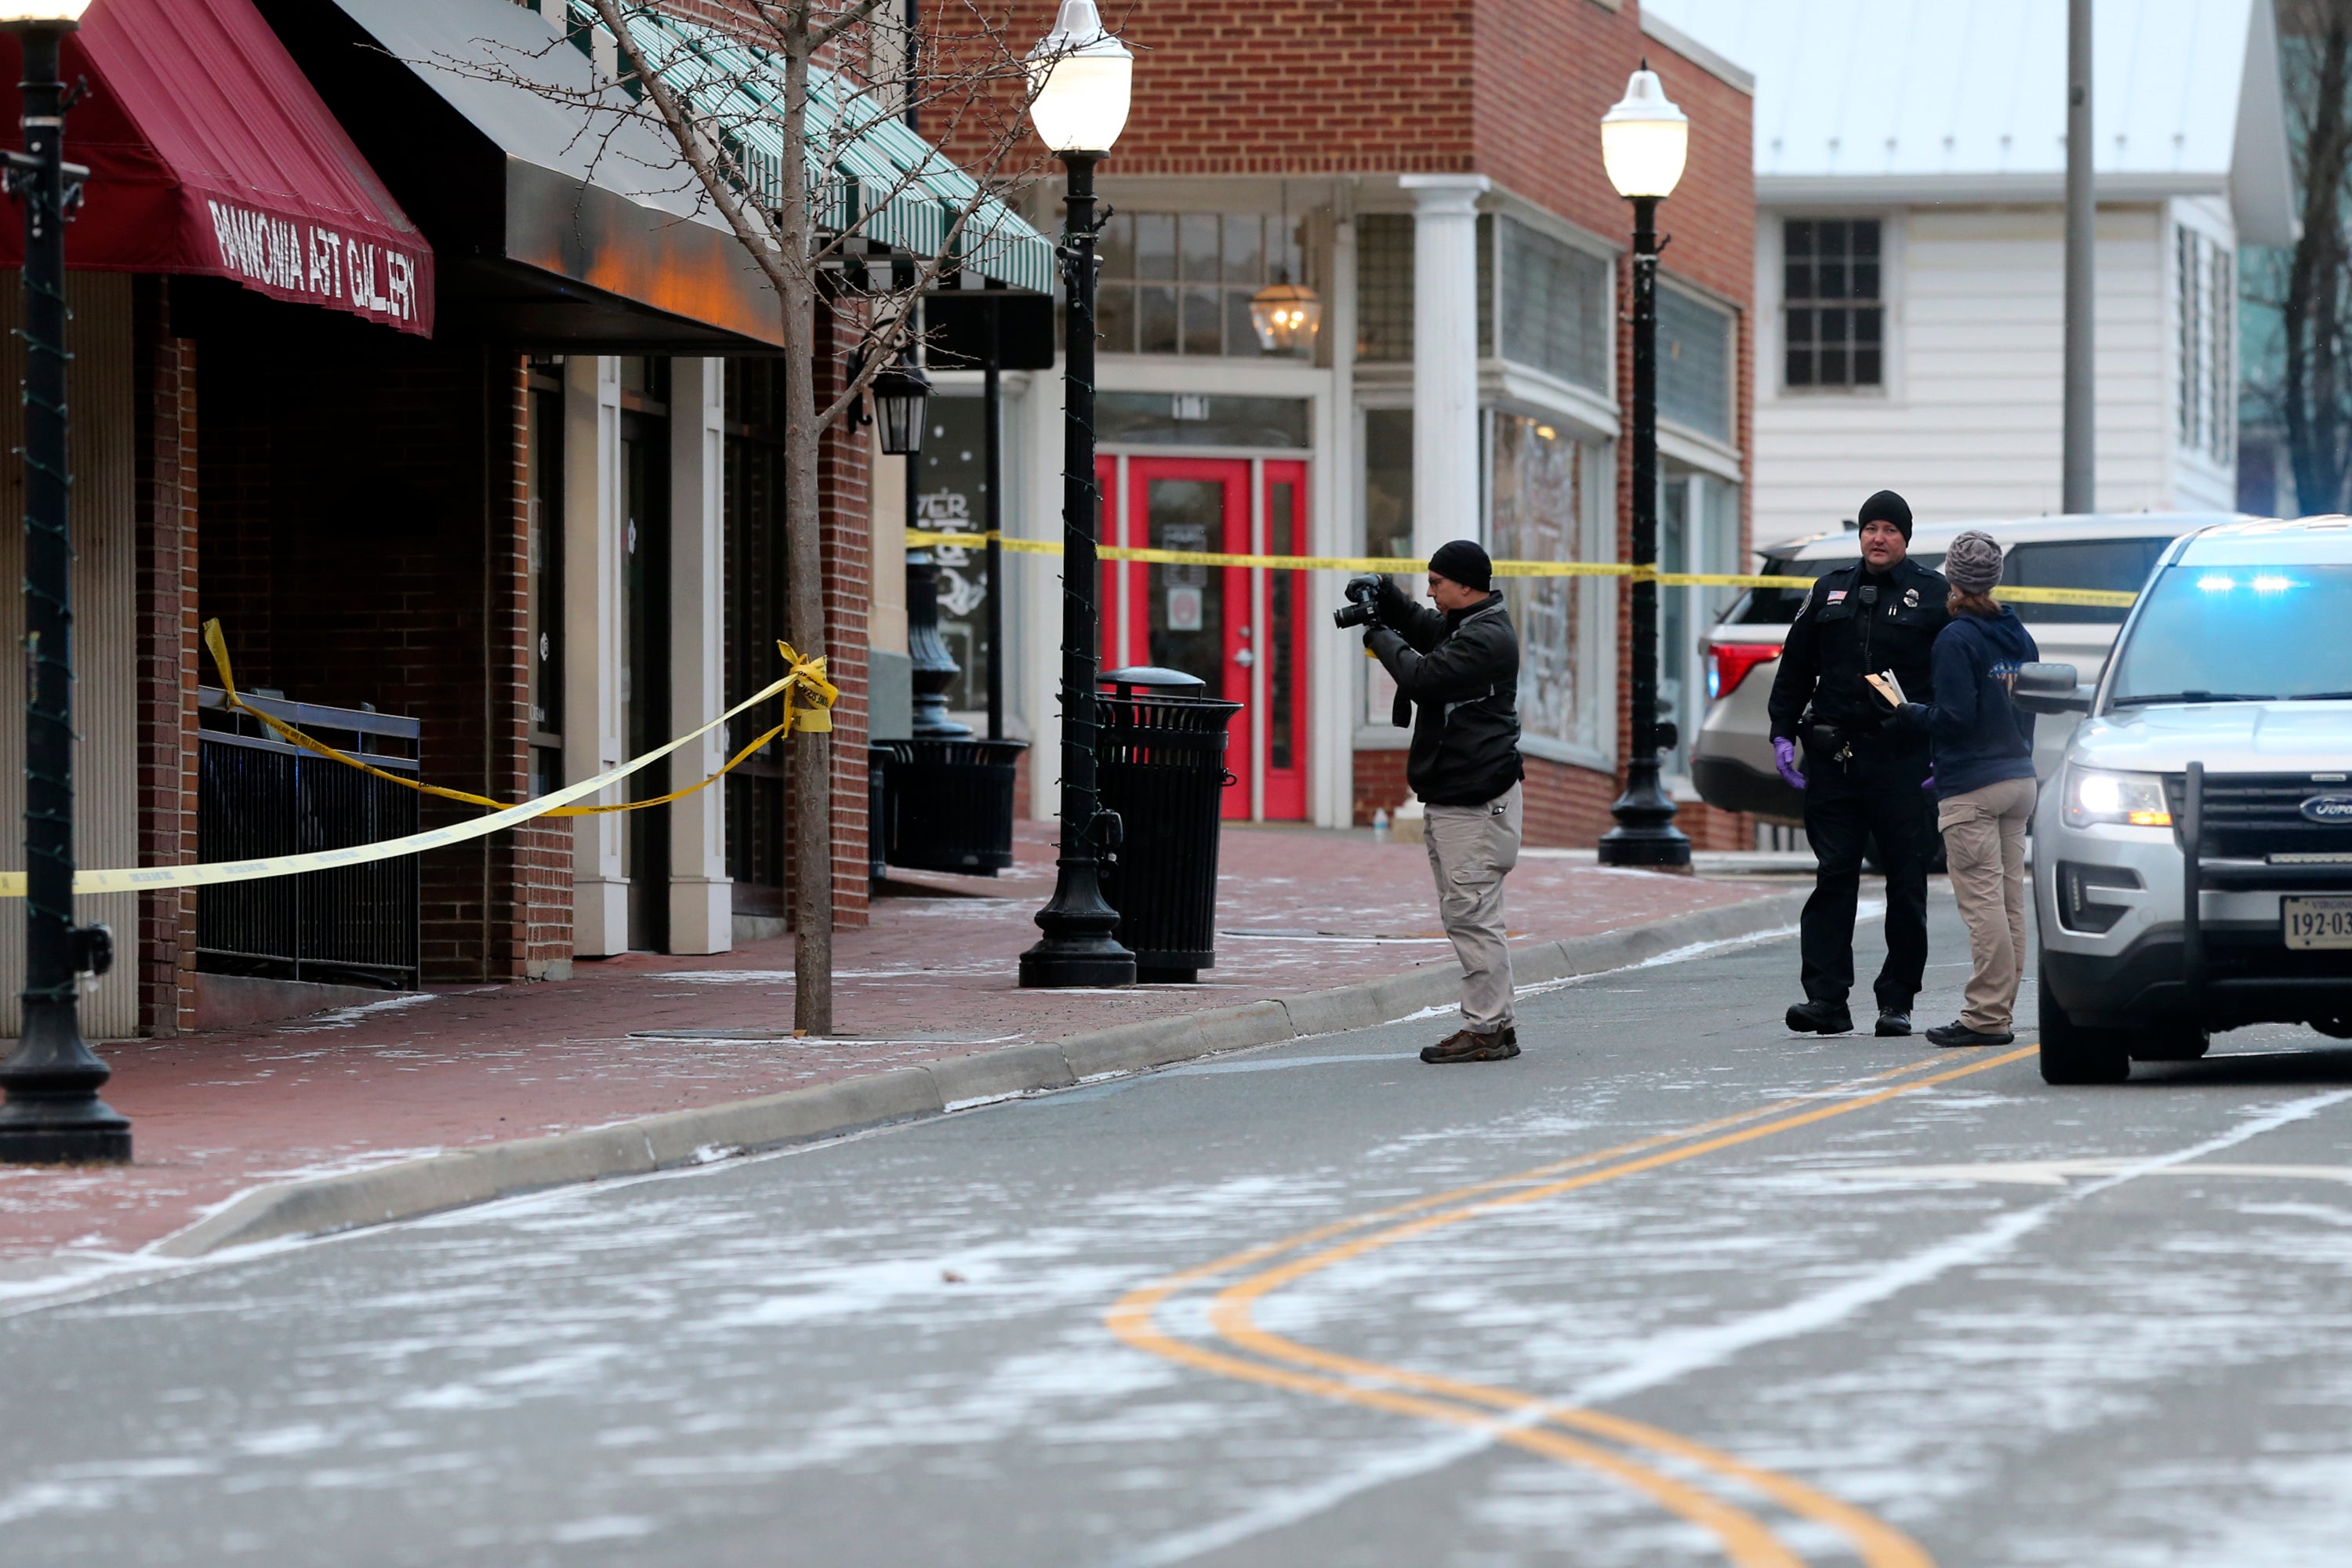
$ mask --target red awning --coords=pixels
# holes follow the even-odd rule
[[[89,92],[67,118],[65,157],[91,168],[83,207],[68,230],[68,266],[75,269],[205,275],[228,279],[278,300],[316,304],[429,336],[434,305],[432,250],[248,0],[97,0],[63,48],[63,79],[89,79]],[[21,47],[0,38],[0,100],[8,144],[19,145]],[[22,220],[0,212],[0,265],[16,267],[22,259]]]

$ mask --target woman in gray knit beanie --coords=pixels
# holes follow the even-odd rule
[[[1968,531],[1951,541],[1943,565],[1951,619],[1938,635],[1932,655],[1936,703],[1906,711],[1930,736],[1939,820],[1953,891],[1969,934],[1972,970],[1960,1018],[1925,1035],[1937,1046],[1973,1047],[2009,1044],[2013,1038],[2013,1012],[2025,952],[2022,855],[2026,826],[2036,800],[2032,716],[2015,709],[2010,694],[2019,665],[2039,659],[2038,648],[2013,612],[1990,596],[2002,576],[2002,552],[1997,542],[1982,531]]]
[[[1971,530],[1957,536],[1948,547],[1942,571],[1952,587],[1972,601],[1964,607],[1957,603],[1952,606],[1954,613],[1997,614],[1998,610],[1984,603],[2002,577],[2003,553],[1998,542],[1983,531]]]

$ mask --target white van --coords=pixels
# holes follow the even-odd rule
[[[1791,587],[1751,589],[1729,609],[1707,636],[1709,704],[1692,752],[1691,778],[1697,794],[1709,805],[1790,824],[1802,821],[1802,798],[1779,776],[1773,763],[1768,701],[1786,631],[1815,578],[1860,558],[1853,532],[1839,530],[1774,545],[1763,551],[1759,574],[1790,577]],[[1918,525],[1909,552],[1925,565],[1939,569],[1948,541],[1971,528],[1990,533],[2005,550],[2003,586],[2137,591],[2174,539],[2217,524],[2247,521],[2231,514],[2135,513]],[[2048,661],[2074,665],[2085,681],[2096,681],[2126,609],[2018,603],[2014,607]],[[2049,719],[2036,728],[2036,772],[2047,778],[2063,755],[2074,724]]]

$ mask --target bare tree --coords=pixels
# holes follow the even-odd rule
[[[911,341],[919,296],[939,281],[966,245],[983,245],[1003,207],[996,193],[1036,176],[1041,160],[1022,154],[1024,58],[1007,37],[1008,13],[982,10],[982,0],[940,0],[919,31],[905,0],[730,0],[685,10],[690,1],[586,0],[623,91],[557,89],[522,61],[438,60],[445,68],[515,83],[578,109],[584,141],[606,156],[624,125],[652,128],[670,162],[640,176],[674,181],[717,216],[761,270],[781,303],[786,406],[782,416],[788,623],[796,650],[812,658],[829,653],[819,520],[818,457],[823,432],[853,411],[869,381]],[[795,873],[795,1027],[818,1035],[834,1028],[831,735],[816,731],[793,741],[792,825]],[[897,255],[877,278],[871,269],[884,216],[900,195],[919,191],[941,216],[942,242],[930,256]],[[859,371],[820,406],[814,380],[819,298],[863,323]],[[957,148],[961,167],[940,153],[913,168],[858,154],[895,119],[919,109],[935,143]],[[862,174],[809,176],[849,165]]]
[[[2302,236],[2273,272],[2271,300],[2281,310],[2284,358],[2279,386],[2260,393],[2274,399],[2284,428],[2299,505],[2305,512],[2343,510],[2352,500],[2352,249],[2345,227],[2352,199],[2352,0],[2278,0],[2283,66],[2295,170],[2302,195]]]

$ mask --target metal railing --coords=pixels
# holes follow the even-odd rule
[[[197,903],[197,966],[206,973],[406,989],[419,981],[419,883],[417,858],[406,856],[374,863],[203,889]],[[417,832],[421,797],[417,793],[278,740],[249,717],[226,708],[219,689],[199,688],[198,858],[205,862],[249,859],[367,843]],[[416,719],[290,701],[247,692],[244,701],[384,771],[413,777],[418,774],[421,725]]]

